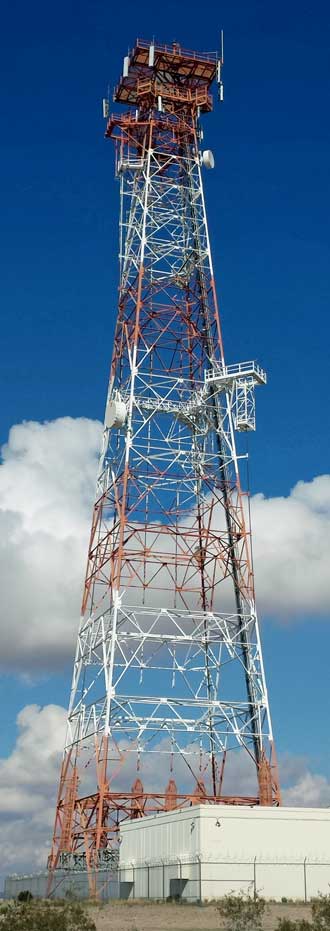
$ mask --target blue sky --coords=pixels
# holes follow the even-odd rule
[[[274,493],[287,490],[298,478],[308,478],[326,466],[328,441],[325,428],[327,407],[329,210],[329,14],[326,3],[278,3],[275,10],[256,0],[208,6],[207,16],[202,16],[200,6],[167,4],[164,18],[149,5],[126,4],[124,17],[103,2],[58,3],[51,13],[38,1],[29,7],[13,1],[5,11],[1,58],[5,91],[1,124],[3,167],[0,178],[2,210],[1,224],[3,377],[6,402],[2,409],[1,436],[5,440],[9,425],[24,418],[43,419],[63,414],[101,416],[116,304],[118,188],[113,176],[112,144],[103,140],[101,97],[117,80],[124,52],[138,34],[155,34],[162,41],[177,36],[187,47],[214,48],[220,23],[225,31],[225,104],[204,120],[205,142],[215,150],[216,170],[205,177],[214,258],[223,310],[224,334],[229,361],[256,356],[269,371],[269,389],[258,397],[258,434],[254,444],[253,480],[255,487]]]
[[[118,80],[123,56],[137,35],[165,42],[177,39],[187,48],[215,49],[220,26],[225,30],[225,103],[204,119],[205,145],[215,151],[216,171],[205,174],[206,197],[228,363],[255,357],[269,371],[269,387],[257,392],[257,431],[251,442],[251,491],[285,497],[299,480],[308,482],[315,476],[329,472],[329,265],[330,161],[329,98],[329,5],[321,0],[280,0],[275,6],[258,0],[179,4],[169,0],[163,10],[151,3],[109,4],[102,0],[28,5],[13,0],[2,12],[1,62],[3,95],[0,128],[2,155],[0,189],[2,222],[0,228],[2,335],[2,395],[0,437],[6,443],[9,427],[24,420],[52,420],[66,415],[102,419],[116,310],[118,186],[114,178],[112,144],[103,139],[102,96]],[[309,610],[293,623],[270,621],[263,625],[264,650],[278,750],[309,756],[313,765],[329,775],[328,694],[329,619]],[[9,751],[15,739],[15,718],[19,709],[30,702],[67,704],[70,664],[50,677],[44,671],[30,681],[7,674],[0,686],[5,701],[1,710],[2,755]]]

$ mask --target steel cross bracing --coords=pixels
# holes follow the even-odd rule
[[[80,627],[75,660],[51,862],[54,868],[67,853],[83,854],[89,867],[100,862],[100,851],[108,849],[110,834],[121,818],[160,806],[174,807],[197,796],[223,802],[221,761],[230,749],[243,748],[255,764],[260,804],[279,802],[276,770],[270,766],[273,739],[255,603],[248,510],[241,490],[235,429],[254,429],[254,387],[267,381],[265,374],[254,362],[225,366],[204,199],[198,133],[198,112],[189,90],[209,86],[216,68],[206,59],[207,78],[196,77],[196,68],[205,67],[175,49],[173,55],[159,46],[160,78],[182,88],[158,112],[153,94],[153,68],[145,63],[146,45],[134,50],[128,72],[117,90],[117,99],[130,99],[136,83],[152,71],[136,112],[110,117],[107,134],[117,139],[116,171],[120,182],[120,275],[119,302]],[[137,765],[142,777],[146,759],[165,761],[152,767],[151,787],[139,785],[126,795]],[[157,773],[167,764],[181,784],[165,792],[166,775]]]
[[[211,710],[214,728],[214,751],[222,752],[236,745],[250,743],[253,733],[253,714],[261,735],[268,737],[267,700],[260,661],[260,649],[254,637],[250,640],[255,624],[255,615],[245,615],[238,626],[236,615],[207,612],[207,627],[204,612],[136,607],[118,607],[117,624],[118,651],[111,681],[108,672],[113,620],[110,612],[86,623],[79,635],[79,653],[76,661],[69,717],[67,749],[79,742],[108,730],[110,725],[108,699],[111,693],[111,731],[117,743],[124,737],[129,740],[125,751],[168,753],[168,746],[164,742],[165,735],[170,739],[172,752],[192,756],[200,752],[201,745],[209,752],[209,715]],[[245,697],[232,701],[221,698],[220,679],[231,674],[230,665],[235,662],[246,672],[241,642],[242,629],[246,634],[250,655],[250,671],[255,683],[256,703],[252,710]],[[85,667],[103,669],[105,677],[104,693],[95,703],[95,680],[85,681],[83,707],[76,688]],[[208,691],[205,676],[205,654],[206,650],[213,691]],[[157,669],[153,695],[149,686],[151,675]],[[179,736],[189,734],[189,743],[181,746]],[[162,680],[164,695],[155,687]]]

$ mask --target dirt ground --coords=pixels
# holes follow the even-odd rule
[[[119,903],[107,904],[98,908],[91,907],[89,911],[95,922],[97,931],[217,931],[223,927],[220,921],[216,907],[212,905],[205,906],[164,903],[157,904],[131,901]],[[308,904],[280,904],[268,904],[264,922],[264,931],[273,931],[277,928],[278,918],[286,917],[293,920],[303,918],[308,920],[311,916],[311,911]]]

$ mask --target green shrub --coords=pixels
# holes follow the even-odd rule
[[[82,907],[77,904],[69,904],[55,908],[53,904],[41,902],[31,902],[29,903],[9,905],[1,920],[1,931],[96,931],[95,923],[86,915]]]
[[[219,914],[225,922],[225,926],[228,931],[262,931],[262,925],[266,904],[262,898],[257,897],[253,898],[243,895],[231,895],[223,898],[217,906]]]
[[[276,931],[313,931],[313,925],[308,921],[304,919],[298,920],[297,921],[286,918],[281,918],[278,923]]]
[[[305,920],[300,920],[294,921],[284,918],[280,919],[277,926],[277,931],[330,931],[330,895],[320,895],[318,898],[312,901],[312,922]]]
[[[314,900],[312,904],[312,913],[313,931],[326,931],[330,930],[330,895],[320,895],[318,899]]]

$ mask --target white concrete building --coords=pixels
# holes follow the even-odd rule
[[[217,898],[232,892],[257,892],[266,898],[307,899],[329,891],[330,877],[330,809],[273,808],[240,806],[219,806],[205,804],[122,823],[121,832],[120,859],[122,892],[126,896],[161,898],[178,895],[192,900]]]

